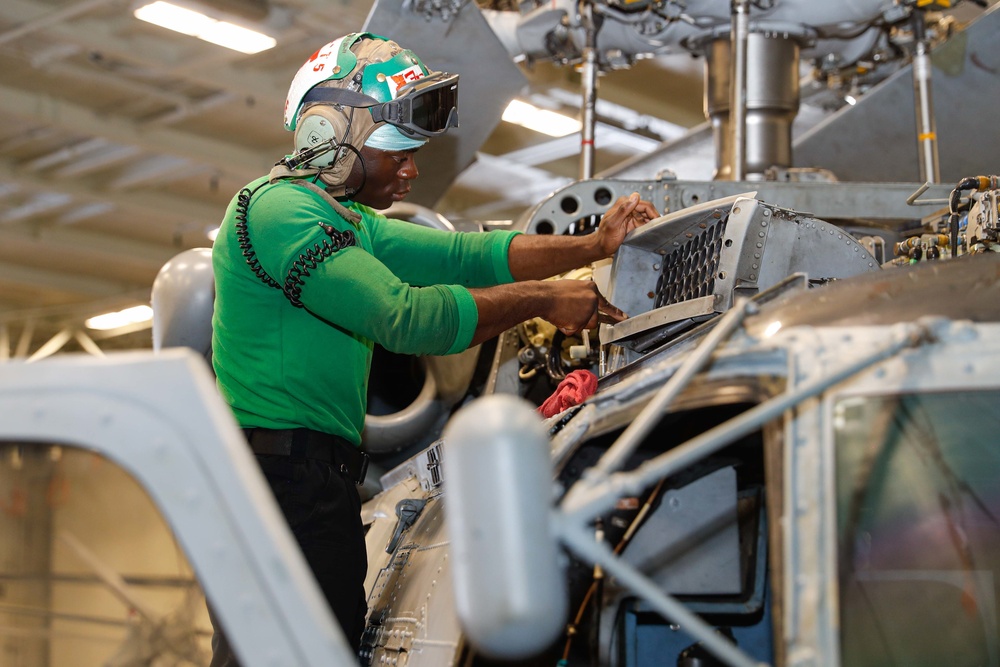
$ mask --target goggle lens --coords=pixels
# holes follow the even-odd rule
[[[401,116],[389,121],[407,134],[427,136],[435,136],[444,132],[451,127],[458,127],[458,76],[445,73],[436,73],[430,77],[417,81],[401,90],[396,102],[404,102],[400,106]]]
[[[412,100],[410,124],[427,132],[438,133],[445,131],[453,124],[457,125],[457,85],[429,90]]]

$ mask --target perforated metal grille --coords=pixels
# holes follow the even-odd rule
[[[706,223],[702,223],[696,233],[692,233],[691,238],[671,252],[663,257],[660,274],[656,284],[654,308],[669,305],[712,294],[728,216]]]

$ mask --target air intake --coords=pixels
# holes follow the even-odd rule
[[[608,297],[631,318],[614,326],[602,326],[601,343],[615,343],[633,351],[641,351],[670,338],[698,323],[728,310],[739,296],[751,297],[796,273],[804,274],[811,285],[881,269],[878,263],[854,237],[840,228],[807,215],[758,201],[755,192],[712,201],[661,217],[632,233],[617,253],[611,271]]]

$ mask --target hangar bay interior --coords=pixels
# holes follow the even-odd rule
[[[986,191],[964,201],[982,216],[977,240],[997,243],[997,183],[968,178],[996,172],[995,102],[1000,61],[1000,14],[994,1],[943,1],[675,0],[589,3],[329,2],[322,0],[199,0],[194,7],[273,36],[274,47],[249,55],[140,21],[133,12],[143,3],[120,0],[3,0],[0,13],[0,361],[26,369],[51,357],[171,347],[192,330],[186,301],[163,295],[160,309],[185,323],[181,333],[152,318],[97,330],[86,323],[95,315],[156,302],[155,282],[169,283],[181,268],[202,270],[212,234],[231,196],[291,149],[279,119],[288,83],[305,56],[334,36],[364,27],[412,46],[433,67],[462,74],[461,130],[420,152],[421,177],[407,203],[392,212],[417,224],[467,231],[513,228],[532,233],[587,233],[614,197],[638,189],[666,216],[654,229],[634,236],[598,281],[634,318],[600,332],[601,355],[584,339],[567,356],[599,367],[603,395],[576,419],[549,425],[557,477],[570,488],[588,465],[613,467],[601,457],[654,397],[657,373],[679,375],[687,345],[714,337],[702,324],[749,318],[748,332],[767,321],[741,304],[752,295],[775,312],[809,308],[788,290],[870,273],[865,294],[898,293],[878,269],[918,263],[958,247],[958,223],[948,218],[959,193]],[[0,663],[19,666],[207,664],[208,620],[193,565],[159,514],[165,501],[104,455],[74,447],[23,448],[0,446]],[[763,586],[763,552],[781,552],[793,572],[783,584],[788,601],[815,594],[802,550],[767,541],[771,507],[788,509],[763,486],[775,434],[769,425],[730,445],[752,453],[735,467],[718,458],[663,492],[675,508],[694,501],[710,507],[629,543],[631,564],[660,558],[663,539],[690,539],[722,513],[740,518],[681,564],[681,585],[662,585],[668,596],[693,597],[697,614],[755,617],[727,628],[743,652],[734,653],[662,597],[632,598],[626,590],[603,590],[605,605],[567,655],[604,664],[656,664],[657,651],[675,651],[677,664],[881,664],[835,631],[840,617],[780,617],[780,589]],[[483,653],[462,647],[455,603],[435,596],[421,642],[394,635],[394,612],[407,596],[431,596],[439,561],[418,554],[441,537],[437,440],[450,415],[473,394],[514,394],[539,402],[566,373],[550,352],[560,344],[536,322],[463,356],[411,359],[385,353],[375,360],[366,444],[378,473],[368,491],[369,544],[390,544],[370,557],[371,608],[369,664],[488,665],[491,652],[513,661],[486,631],[469,633]],[[698,434],[682,424],[692,415],[713,426],[775,397],[779,366],[763,347],[737,342],[729,351],[759,372],[699,378],[657,432],[674,446]],[[966,568],[959,601],[946,597],[939,613],[981,614],[987,664],[998,664],[995,611],[974,605],[988,571]],[[815,348],[788,343],[804,374],[841,360],[874,363],[861,330],[859,351],[834,336]],[[558,113],[576,125],[557,138],[512,122],[511,101]],[[830,407],[837,439],[861,438],[842,419],[848,412],[876,430],[885,427],[883,410],[847,398]],[[590,571],[573,561],[569,598],[585,613]],[[921,404],[928,412],[976,414],[977,398]],[[566,521],[564,538],[582,560],[602,558]],[[700,644],[651,617],[675,610]],[[960,557],[989,552],[992,538],[975,530]],[[579,511],[597,490],[582,488],[564,498],[563,512]],[[610,535],[634,519],[620,506],[606,518]],[[839,602],[865,618],[866,589]],[[823,456],[818,448],[783,463],[808,468]],[[794,637],[788,655],[767,646],[773,634]],[[408,563],[420,584],[406,588],[393,575]],[[980,645],[974,630],[939,646]],[[963,340],[957,326],[930,328],[943,339]],[[6,401],[25,382],[17,371],[3,388]],[[5,412],[5,420],[45,411],[30,405]],[[872,463],[845,455],[842,469],[856,471]],[[462,624],[493,627],[494,619],[465,615]],[[752,246],[761,227],[769,230],[754,264]],[[518,485],[519,494],[546,502],[540,489]],[[864,635],[863,622],[844,623],[850,638]],[[626,454],[654,462],[661,453],[637,449]],[[204,337],[180,342],[205,355]],[[962,227],[964,249],[972,253],[973,229]],[[788,534],[809,534],[819,523],[791,527]],[[623,582],[630,571],[605,563]],[[948,348],[925,363],[945,364]],[[668,277],[668,263],[691,280]],[[487,504],[472,488],[463,499]],[[962,435],[984,448],[980,433]],[[920,438],[902,427],[896,438]]]

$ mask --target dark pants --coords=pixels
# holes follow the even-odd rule
[[[359,494],[353,481],[333,464],[313,459],[295,461],[287,456],[270,456],[256,455],[258,462],[321,590],[355,653],[359,649],[367,607],[364,591],[367,562]],[[210,609],[210,615],[215,633],[212,640],[213,656],[211,667],[239,667],[238,662]]]

